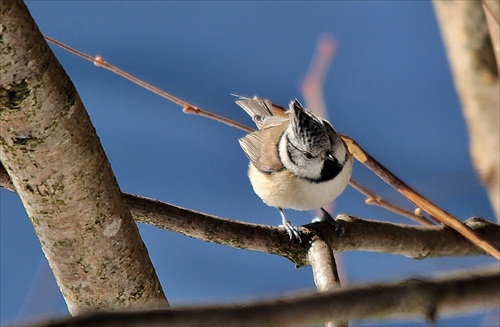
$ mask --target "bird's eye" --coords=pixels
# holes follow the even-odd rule
[[[308,152],[304,152],[304,155],[306,159],[312,159],[313,157],[313,155],[312,154]]]

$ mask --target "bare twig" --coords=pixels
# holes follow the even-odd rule
[[[126,201],[136,221],[145,223],[176,232],[202,240],[246,249],[279,255],[287,258],[298,265],[307,265],[307,242],[299,243],[289,242],[288,234],[282,229],[270,226],[251,224],[217,217],[197,212],[146,198],[125,194]],[[328,237],[322,237],[335,252],[356,250],[392,253],[418,259],[437,256],[450,256],[478,254],[485,253],[454,231],[444,227],[434,226],[415,226],[361,219],[346,215],[341,215],[336,218],[345,231],[340,237],[331,224],[325,222],[306,225],[300,231],[308,238],[311,232],[309,228],[328,233]],[[474,218],[465,221],[468,226],[496,246],[500,246],[500,226],[482,219]]]
[[[357,160],[366,166],[387,183],[416,205],[430,214],[433,218],[447,226],[452,228],[494,257],[500,260],[500,251],[494,246],[473,231],[456,218],[434,204],[428,200],[402,181],[367,153],[352,139],[345,135],[341,135],[347,144],[351,152]]]
[[[459,220],[443,210],[416,192],[384,167],[366,152],[351,138],[345,135],[341,135],[356,159],[373,171],[387,183],[392,186],[411,201],[427,212],[434,218],[440,222],[456,230],[472,242],[496,258],[500,260],[500,251],[477,235]],[[189,113],[195,113],[210,118],[218,120],[220,116],[212,114],[205,110],[190,104],[171,95],[165,96],[167,93],[152,87],[154,93],[162,94],[168,99],[184,107],[184,112]],[[104,60],[98,58],[91,60],[99,66],[103,66]],[[238,123],[235,125],[230,125],[245,130],[249,129],[244,125]],[[129,74],[123,72],[123,77],[133,81]],[[229,123],[230,119],[222,117],[221,122]],[[148,84],[140,80],[140,84]],[[105,63],[107,67],[112,65]]]
[[[327,320],[401,318],[408,319],[413,317],[433,322],[449,313],[464,313],[487,308],[495,310],[500,306],[500,274],[497,266],[492,268],[462,272],[456,275],[427,279],[416,279],[395,283],[383,283],[364,286],[350,287],[334,291],[267,300],[257,302],[215,306],[176,308],[152,311],[103,313],[58,320],[35,325],[31,327],[48,327],[125,326],[129,327],[136,326],[146,327],[155,326],[212,326],[311,325]]]
[[[151,85],[122,70],[115,66],[108,63],[100,56],[92,57],[65,44],[47,36],[44,37],[49,42],[54,44],[86,60],[93,62],[96,66],[101,67],[110,71],[164,98],[183,107],[185,113],[195,113],[202,116],[222,122],[230,126],[250,132],[253,130],[246,126],[235,121],[200,108]]]
[[[377,205],[391,211],[406,217],[408,217],[415,221],[419,222],[423,225],[435,225],[423,217],[421,213],[419,214],[410,211],[397,206],[385,200],[381,197],[370,191],[360,184],[355,181],[351,179],[350,185],[368,198],[365,201],[365,203],[371,205]]]

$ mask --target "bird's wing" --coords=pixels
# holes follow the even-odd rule
[[[283,124],[276,126],[251,133],[242,138],[238,139],[242,148],[252,164],[261,171],[268,173],[278,172],[285,168],[284,167],[279,159],[278,152],[278,142],[287,124]]]

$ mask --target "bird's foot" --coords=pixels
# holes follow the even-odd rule
[[[287,232],[290,238],[290,240],[296,239],[299,243],[303,243],[302,242],[300,235],[300,232],[298,228],[290,223],[288,220],[285,224],[280,225],[280,227],[284,227]]]
[[[279,209],[282,219],[282,225],[280,225],[280,227],[284,227],[287,232],[290,238],[290,240],[296,239],[299,243],[303,243],[300,236],[300,232],[298,228],[290,223],[284,214],[282,210],[283,209]]]
[[[342,225],[337,222],[324,208],[320,208],[322,212],[322,214],[320,217],[316,217],[312,219],[312,223],[321,222],[326,222],[330,224],[334,227],[336,232],[340,235],[344,234],[344,229]]]

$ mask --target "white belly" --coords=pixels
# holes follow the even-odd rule
[[[292,174],[287,170],[272,174],[264,174],[258,171],[251,163],[249,169],[249,177],[252,185],[255,192],[267,205],[280,208],[288,208],[296,210],[308,210],[317,209],[330,203],[338,197],[343,191],[349,182],[352,172],[352,158],[345,164],[341,173],[333,179],[329,181],[320,183],[313,183],[307,180],[298,178]]]

